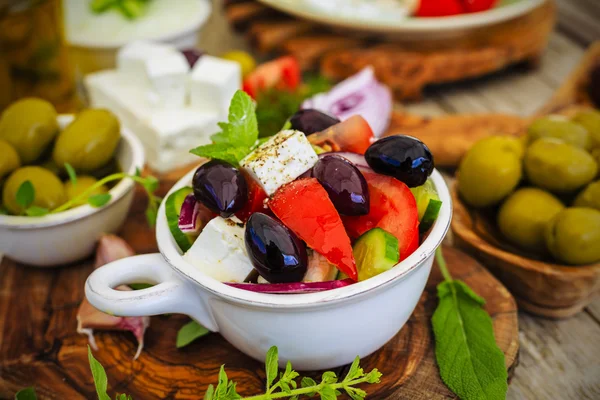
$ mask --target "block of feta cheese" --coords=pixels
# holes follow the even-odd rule
[[[246,252],[244,241],[244,231],[243,224],[217,216],[206,225],[192,246],[183,257],[189,263],[207,275],[222,282],[243,282],[253,270],[253,266]]]
[[[146,65],[149,60],[158,58],[159,59],[177,52],[175,48],[171,46],[159,43],[141,40],[137,40],[129,43],[121,48],[118,52],[116,60],[117,70],[122,74],[130,81],[136,81],[141,84],[147,84]]]
[[[152,106],[166,108],[177,108],[182,107],[186,104],[189,90],[189,77],[190,67],[184,55],[174,47],[158,43],[145,41],[136,41],[124,46],[117,54],[117,69],[126,79],[148,88],[148,98]]]
[[[184,55],[178,52],[159,58],[153,58],[146,63],[146,74],[150,83],[150,88],[149,99],[152,105],[156,107],[171,108],[180,108],[185,106],[187,102],[189,85],[189,75],[190,67]]]
[[[149,102],[144,88],[113,70],[100,72],[88,75],[85,79],[85,84],[88,91],[91,106],[109,109],[118,117],[122,125],[134,133],[140,140],[144,146],[147,162],[152,169],[159,173],[165,172],[188,164],[197,161],[198,157],[188,152],[194,147],[210,143],[210,136],[219,130],[217,124],[219,118],[216,112],[188,108],[172,109],[156,109]]]
[[[280,187],[294,180],[299,176],[314,166],[318,160],[318,156],[307,139],[303,132],[293,130],[285,130],[278,133],[245,157],[240,163],[243,168],[261,184],[266,193],[270,196]]]
[[[193,68],[191,73],[190,96],[190,103],[193,108],[210,109],[220,113],[221,120],[227,120],[227,113],[231,99],[236,91],[241,88],[241,71],[239,63],[207,55],[203,55],[196,63]]]

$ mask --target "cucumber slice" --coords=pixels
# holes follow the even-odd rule
[[[434,199],[431,199],[420,223],[419,228],[420,233],[427,232],[436,221],[440,210],[442,205],[442,201]]]
[[[190,248],[195,238],[186,234],[181,231],[178,226],[179,216],[182,205],[185,199],[192,191],[192,187],[184,187],[172,193],[166,200],[165,207],[165,211],[169,228],[177,244],[184,253]]]
[[[442,203],[439,199],[439,197],[435,189],[432,181],[429,179],[421,186],[410,189],[416,200],[418,212],[418,218],[420,222],[419,229],[421,233],[426,232],[433,224],[437,218]]]
[[[390,269],[398,263],[400,257],[398,240],[395,236],[380,228],[374,228],[361,235],[353,246],[353,252],[357,265],[359,281],[362,281],[377,275]]]

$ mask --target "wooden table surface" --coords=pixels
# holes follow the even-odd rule
[[[498,112],[525,116],[533,114],[546,102],[575,66],[591,41],[600,40],[600,0],[557,0],[558,10],[558,25],[552,36],[539,68],[534,71],[519,67],[488,77],[469,82],[442,86],[426,90],[424,101],[414,104],[396,105],[412,112],[432,116],[453,113]],[[520,346],[520,363],[509,388],[508,399],[575,399],[600,399],[600,298],[597,298],[589,307],[573,318],[557,321],[539,318],[525,313],[519,315]],[[201,46],[210,53],[219,54],[230,49],[249,49],[243,38],[231,33],[221,12],[221,0],[215,0],[215,10],[201,38]]]

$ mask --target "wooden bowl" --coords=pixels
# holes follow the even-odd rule
[[[455,245],[476,257],[508,288],[515,297],[521,309],[543,317],[562,318],[573,316],[587,306],[600,291],[600,263],[583,266],[569,266],[556,264],[549,260],[537,259],[524,253],[506,242],[497,230],[495,223],[495,213],[470,210],[458,196],[456,183],[451,190],[454,207],[454,215],[451,227],[454,234]]]

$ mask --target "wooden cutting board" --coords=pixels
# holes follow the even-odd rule
[[[94,399],[95,393],[87,358],[87,337],[76,333],[76,316],[78,307],[84,295],[84,282],[94,266],[91,259],[58,269],[38,269],[19,265],[5,258],[0,265],[0,399],[12,398],[15,392],[24,387],[34,386],[40,399]],[[97,332],[96,337],[99,348],[94,354],[107,370],[110,393],[129,393],[136,399],[201,399],[208,384],[217,382],[219,366],[225,363],[230,377],[237,381],[240,395],[260,394],[264,380],[263,365],[238,351],[217,334],[211,334],[181,350],[175,348],[176,332],[189,319],[179,315],[153,317],[146,335],[146,346],[138,360],[132,360],[137,345],[131,333],[113,332]],[[455,398],[441,381],[434,357],[434,348],[430,320],[437,303],[435,286],[441,279],[439,271],[435,266],[426,289],[415,312],[401,332],[380,350],[363,360],[362,364],[367,371],[376,367],[383,373],[382,384],[366,387],[372,399],[442,399]],[[486,310],[493,316],[496,341],[505,354],[510,377],[517,363],[519,346],[516,303],[506,289],[478,263],[458,250],[446,247],[445,252],[451,273],[457,278],[462,279],[487,301]],[[138,194],[134,206],[121,234],[139,253],[155,252],[156,248],[153,232],[146,226],[143,213],[145,200]],[[339,368],[336,372],[343,374],[346,368]]]

